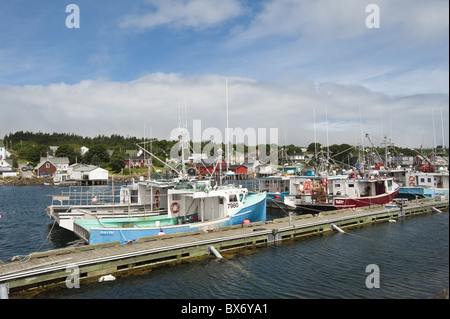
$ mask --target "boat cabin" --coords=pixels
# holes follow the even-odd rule
[[[168,195],[169,217],[177,217],[181,222],[206,221],[230,216],[233,211],[242,206],[248,192],[245,188],[230,186],[226,185],[222,186],[216,186],[212,187],[209,181],[197,181],[193,182],[180,182],[172,189],[168,190]]]

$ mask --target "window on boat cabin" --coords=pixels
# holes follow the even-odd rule
[[[393,183],[393,181],[392,180],[388,180],[387,183],[388,187],[392,187]]]
[[[240,194],[239,197],[239,201],[242,202],[244,195],[245,194]]]
[[[355,187],[355,185],[353,184],[349,184],[349,187]]]
[[[333,186],[339,188],[340,186],[340,184],[336,184]]]
[[[424,183],[425,181],[425,179],[423,178],[421,178],[421,183]]]
[[[428,183],[431,183],[432,182],[430,177],[429,179],[428,177]]]
[[[172,197],[173,202],[174,201],[181,200],[181,195],[179,194],[173,194]]]
[[[235,195],[229,195],[229,202],[237,202],[237,196]]]

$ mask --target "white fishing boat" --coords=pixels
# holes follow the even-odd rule
[[[196,230],[211,231],[221,227],[238,224],[262,221],[266,221],[266,193],[249,194],[246,188],[232,185],[218,186],[212,186],[210,181],[180,182],[173,188],[168,190],[167,204],[168,210],[168,215],[137,218],[112,218],[108,219],[88,218],[74,220],[74,232],[90,244],[95,244],[116,241],[125,244],[135,242],[140,238],[151,236]]]

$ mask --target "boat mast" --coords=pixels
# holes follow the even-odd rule
[[[226,164],[226,170],[228,174],[230,157],[229,150],[229,126],[228,107],[228,92],[227,77],[226,80],[226,159],[227,157]]]

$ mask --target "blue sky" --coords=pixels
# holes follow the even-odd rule
[[[449,29],[448,0],[419,1],[283,0],[268,1],[171,0],[113,1],[77,0],[65,2],[53,0],[5,0],[0,3],[0,112],[0,135],[20,130],[75,133],[83,135],[114,134],[141,136],[150,134],[158,138],[168,138],[172,128],[178,127],[180,104],[186,108],[188,127],[195,120],[202,120],[203,127],[225,128],[225,78],[228,78],[230,126],[246,128],[279,128],[280,141],[306,146],[313,141],[315,128],[319,142],[324,144],[326,131],[330,143],[361,144],[361,135],[368,132],[380,139],[386,135],[400,146],[416,147],[444,143],[448,146],[449,74]],[[70,2],[79,6],[80,28],[67,29],[65,8]],[[380,8],[380,27],[368,29],[365,22],[369,14],[364,9],[373,2]]]

